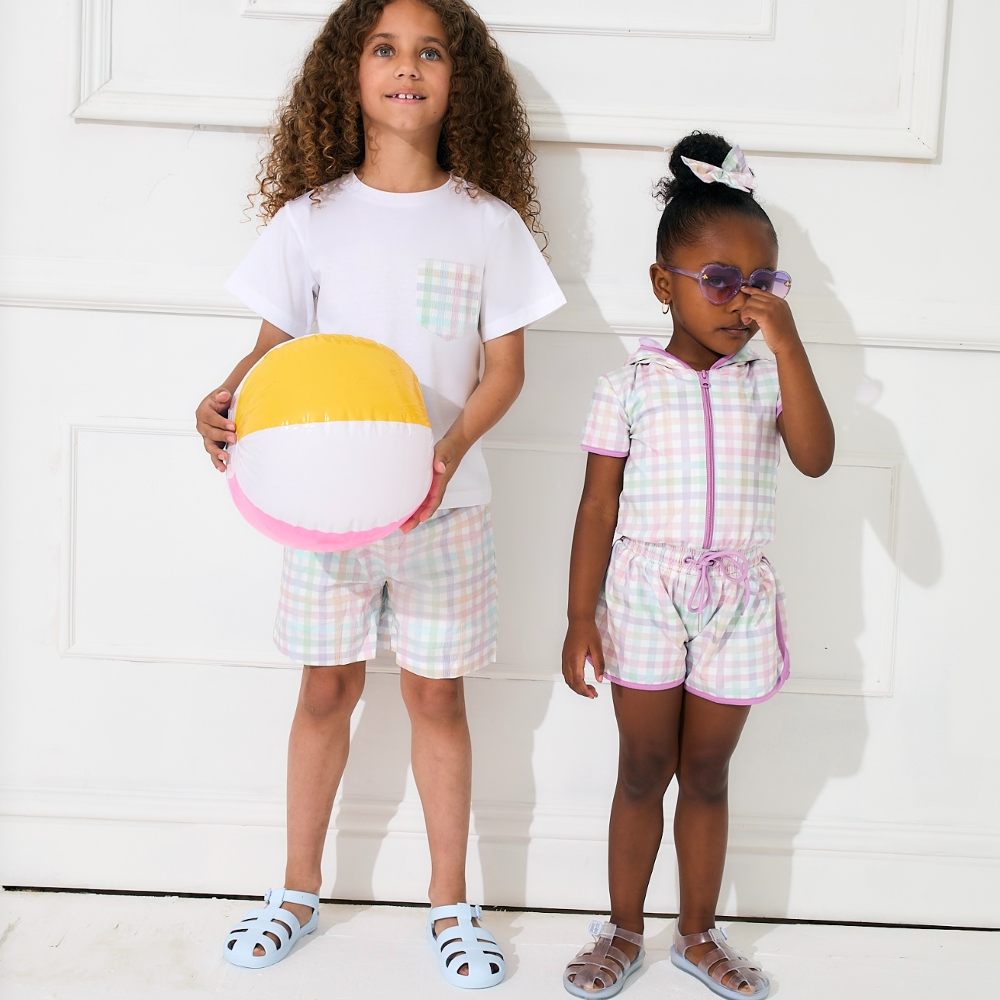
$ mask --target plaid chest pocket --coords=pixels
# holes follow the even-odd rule
[[[419,264],[417,276],[417,312],[420,325],[426,330],[446,340],[452,340],[478,332],[482,286],[482,269],[473,265],[432,259],[426,259]]]

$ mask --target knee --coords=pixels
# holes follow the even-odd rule
[[[618,786],[621,792],[630,799],[641,799],[656,796],[662,799],[677,767],[676,753],[659,747],[639,746],[623,743],[620,749],[618,780]]]
[[[455,724],[463,722],[465,718],[464,689],[460,680],[432,679],[408,675],[402,684],[403,699],[412,722],[428,722],[438,724]]]
[[[350,716],[359,701],[364,689],[364,670],[351,667],[313,667],[305,669],[299,695],[299,708],[310,716],[319,719],[345,715]]]
[[[678,773],[679,792],[687,797],[708,801],[717,801],[726,799],[728,787],[729,758],[711,754],[691,754],[682,758]]]

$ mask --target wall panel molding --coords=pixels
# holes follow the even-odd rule
[[[718,12],[707,8],[693,8],[693,19],[689,14],[686,21],[679,17],[677,9],[664,4],[646,14],[642,22],[623,23],[626,16],[619,5],[574,4],[581,12],[578,20],[554,19],[549,5],[525,2],[517,3],[482,0],[474,6],[493,31],[502,32],[556,34],[589,34],[607,36],[713,38],[728,38],[742,40],[771,40],[774,35],[777,0],[754,0],[752,16],[736,25],[719,24]],[[242,15],[250,18],[324,21],[337,5],[329,0],[244,0]]]
[[[81,95],[92,95],[108,84],[112,75],[112,14],[113,0],[85,0],[81,3],[80,18],[81,44],[80,87]]]
[[[252,318],[253,314],[221,290],[230,269],[225,267],[188,270],[163,264],[56,258],[7,258],[0,258],[0,307],[82,310],[210,317]],[[973,302],[881,299],[839,300],[833,296],[796,296],[796,315],[805,343],[851,346],[934,349],[960,351],[1000,351],[1000,323]],[[661,313],[645,288],[640,296],[621,283],[562,281],[569,304],[533,329],[561,333],[664,337],[666,328]]]
[[[766,852],[786,848],[794,841],[796,849],[832,855],[843,854],[932,856],[946,854],[955,859],[991,861],[1000,868],[1000,829],[956,825],[881,822],[852,817],[836,821],[784,819],[734,815],[731,819],[732,837],[740,850]],[[286,827],[284,800],[266,801],[236,797],[228,790],[160,792],[40,787],[29,788],[0,788],[0,816],[244,826]],[[530,803],[486,804],[473,802],[474,831],[478,836],[502,839],[524,836],[529,829],[531,838],[607,844],[607,807],[542,806]],[[388,828],[395,832],[423,836],[424,826],[420,803],[415,795],[402,801],[354,796],[338,797],[333,825],[339,828],[380,835]],[[665,831],[665,843],[671,842],[670,830]]]
[[[261,858],[282,856],[284,844],[284,805],[277,801],[237,800],[228,793],[130,793],[53,788],[8,787],[0,790],[0,877],[4,884],[221,894],[258,893]],[[723,912],[739,915],[925,923],[927,894],[932,895],[938,922],[988,927],[996,926],[995,900],[1000,892],[1000,828],[870,822],[861,819],[796,821],[733,816]],[[493,905],[591,909],[605,905],[606,806],[590,809],[474,803],[470,856],[470,891],[489,883]],[[329,839],[331,857],[362,858],[357,870],[338,871],[323,893],[336,890],[340,898],[423,902],[427,871],[423,825],[416,797],[401,802],[353,799],[339,801]],[[676,903],[676,887],[670,866],[659,866],[649,897],[651,911],[669,912]],[[553,874],[552,889],[525,879],[525,870],[540,865]],[[818,878],[830,887],[823,897],[796,889]],[[871,885],[899,885],[899,892],[871,892]],[[88,859],[85,873],[71,858],[82,854]],[[134,851],[136,841],[147,845],[143,853]]]
[[[906,0],[903,50],[899,63],[898,106],[895,113],[862,125],[836,117],[783,115],[772,111],[757,118],[752,111],[730,116],[706,109],[697,117],[723,132],[739,134],[744,148],[751,151],[932,159],[937,155],[949,0]],[[263,130],[273,122],[275,101],[256,98],[139,91],[115,84],[112,58],[113,0],[81,0],[82,9],[80,102],[74,113],[75,120],[135,124]],[[663,137],[684,134],[692,125],[692,116],[670,116],[657,106],[576,107],[563,103],[527,101],[534,140],[662,148]],[[298,19],[318,16],[319,5],[306,0],[260,0],[256,14]],[[557,27],[541,18],[521,25],[523,30],[555,32]],[[774,24],[775,3],[761,2],[759,23]],[[617,34],[611,27],[590,26],[599,34]],[[760,38],[769,37],[770,28],[760,28]]]

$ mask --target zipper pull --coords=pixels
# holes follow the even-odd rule
[[[710,389],[710,377],[709,372],[707,370],[698,372],[702,386],[706,389]]]

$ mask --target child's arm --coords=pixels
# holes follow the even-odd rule
[[[797,469],[805,475],[818,478],[830,468],[834,456],[835,438],[833,424],[819,388],[787,302],[763,290],[745,286],[743,290],[749,298],[742,312],[743,322],[756,321],[768,346],[774,354],[777,363],[782,407],[777,423],[790,458]]]
[[[585,660],[590,657],[598,682],[604,677],[604,663],[602,645],[595,621],[597,602],[607,569],[619,513],[619,500],[623,485],[625,459],[591,453],[588,457],[586,475],[573,538],[569,579],[568,626],[562,654],[562,669],[565,681],[572,690],[585,697],[596,698],[598,690],[584,681]]]
[[[481,380],[470,396],[464,408],[442,439],[435,446],[432,484],[426,500],[401,529],[404,533],[430,518],[439,506],[448,484],[468,450],[501,419],[519,395],[524,381],[524,330],[520,330],[486,341],[484,348],[484,368]]]
[[[207,395],[199,404],[196,410],[196,428],[202,436],[205,449],[209,454],[215,467],[220,471],[225,471],[229,455],[223,449],[225,445],[235,443],[235,426],[226,416],[233,394],[251,367],[273,347],[293,338],[265,320],[261,325],[257,341],[251,353],[241,359],[230,374],[219,387]]]

